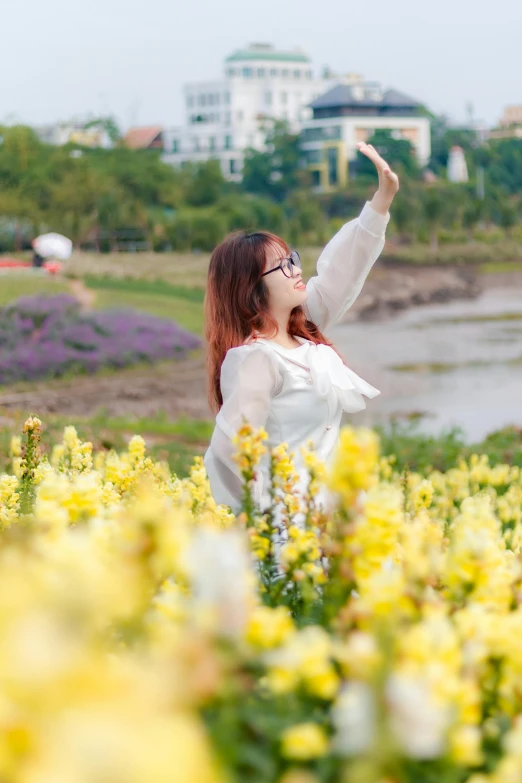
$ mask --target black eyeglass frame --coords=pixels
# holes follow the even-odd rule
[[[280,269],[287,278],[291,278],[293,276],[292,271],[292,266],[302,269],[301,261],[300,256],[297,250],[294,250],[289,257],[282,258],[279,265],[268,271],[262,274],[261,277],[265,276],[271,273]],[[288,262],[286,267],[291,274],[287,274],[285,271],[284,262]]]

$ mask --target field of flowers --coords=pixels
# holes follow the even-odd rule
[[[180,327],[173,321],[127,309],[82,312],[78,300],[67,294],[25,297],[0,309],[0,384],[57,377],[69,372],[91,373],[105,367],[119,368],[146,361],[152,362],[165,359],[182,357],[189,350],[199,347],[201,343],[198,338]]]
[[[40,421],[32,416],[11,443],[12,469],[0,477],[0,636],[0,779],[15,783],[230,783],[518,783],[522,778],[522,477],[519,467],[491,465],[478,454],[446,471],[396,472],[393,457],[380,457],[378,439],[371,430],[343,429],[335,465],[328,475],[309,449],[305,454],[311,477],[305,497],[296,495],[297,476],[284,444],[270,454],[273,507],[263,515],[253,506],[250,485],[264,451],[264,434],[245,426],[237,436],[238,461],[244,478],[244,511],[237,519],[213,502],[200,458],[185,479],[148,457],[143,439],[135,435],[124,453],[96,452],[69,427],[48,458],[39,454]],[[336,503],[326,516],[316,500],[325,483]]]

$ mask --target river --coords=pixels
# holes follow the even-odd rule
[[[382,392],[378,397],[369,401],[366,410],[352,417],[352,423],[359,425],[385,424],[395,417],[407,419],[418,413],[419,431],[436,435],[453,426],[461,427],[468,442],[480,441],[489,433],[508,425],[522,426],[522,288],[517,286],[487,288],[478,298],[424,306],[407,310],[387,320],[339,325],[328,334],[349,366]]]

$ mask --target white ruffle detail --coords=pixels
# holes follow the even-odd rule
[[[365,381],[344,364],[336,352],[330,347],[323,344],[316,345],[310,342],[307,354],[307,362],[310,368],[310,372],[316,391],[320,397],[327,398],[333,390],[336,394],[343,410],[348,413],[353,413],[366,408],[366,403],[362,395],[372,399],[380,394],[380,391]]]

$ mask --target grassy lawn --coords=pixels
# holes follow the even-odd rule
[[[188,287],[157,280],[141,280],[133,278],[113,278],[105,276],[86,275],[83,281],[87,287],[95,292],[95,306],[102,309],[109,307],[129,307],[162,317],[172,319],[191,332],[201,335],[203,331],[203,308],[204,290],[196,287]]]
[[[149,313],[160,317],[172,319],[190,332],[201,335],[203,330],[203,307],[201,303],[189,301],[174,296],[115,289],[113,290],[100,290],[96,291],[95,307],[102,309],[117,307],[128,308]]]
[[[70,290],[66,280],[54,278],[37,274],[31,272],[23,273],[8,272],[0,274],[0,306],[3,306],[21,297],[39,295],[49,295],[62,293]]]

